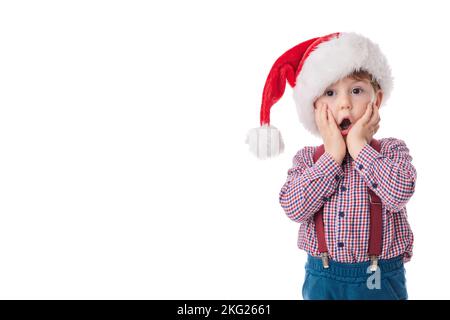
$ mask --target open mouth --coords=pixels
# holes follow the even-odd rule
[[[351,122],[348,118],[344,118],[346,119],[343,119],[339,126],[342,131],[346,130],[351,126]]]

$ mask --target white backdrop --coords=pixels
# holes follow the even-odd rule
[[[415,236],[414,257],[406,266],[410,299],[449,299],[447,274],[450,212],[445,203],[450,183],[448,141],[449,118],[448,79],[450,50],[446,42],[450,25],[444,1],[199,1],[2,1],[0,5],[0,299],[300,299],[306,254],[296,247],[298,225],[287,218],[277,199],[295,152],[305,145],[322,144],[300,126],[289,85],[284,96],[271,110],[272,124],[282,130],[287,150],[278,158],[260,162],[250,154],[244,141],[248,129],[258,126],[262,89],[271,66],[284,51],[307,39],[339,31],[360,32],[378,43],[390,62],[395,80],[393,95],[381,112],[381,126],[375,138],[396,137],[407,142],[418,174],[415,193],[406,207]]]

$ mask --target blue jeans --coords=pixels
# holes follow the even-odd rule
[[[323,268],[322,262],[321,258],[315,257],[308,254],[308,258],[305,267],[305,278],[302,290],[302,295],[304,300],[408,300],[406,285],[405,271],[402,256],[400,256],[390,259],[378,261],[378,268],[377,272],[370,272],[369,267],[371,262],[355,263],[341,263],[330,260],[328,269]]]

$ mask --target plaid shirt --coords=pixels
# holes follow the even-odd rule
[[[280,203],[289,218],[300,223],[297,246],[314,256],[319,256],[317,236],[315,231],[314,214],[324,205],[323,214],[326,241],[330,258],[338,262],[351,263],[368,261],[369,228],[370,208],[368,188],[374,191],[382,202],[383,234],[381,259],[388,259],[403,254],[404,263],[412,258],[413,234],[407,220],[406,204],[415,191],[416,171],[411,162],[412,158],[404,141],[393,138],[379,139],[381,146],[380,154],[367,143],[354,161],[348,151],[341,166],[326,152],[313,164],[313,154],[317,147],[307,146],[297,152],[293,159],[293,167],[287,171],[287,180],[280,191],[279,198]]]

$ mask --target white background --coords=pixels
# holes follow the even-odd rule
[[[284,96],[272,109],[270,122],[281,130],[287,147],[280,157],[265,161],[254,159],[244,142],[248,129],[259,126],[259,113],[263,86],[272,64],[284,52],[302,41],[334,32],[351,31],[361,33],[378,43],[390,62],[395,79],[394,90],[385,108],[380,109],[381,126],[375,138],[396,137],[406,141],[418,174],[415,194],[406,206],[415,237],[413,260],[405,266],[410,299],[449,299],[449,184],[449,91],[448,78],[450,50],[447,42],[450,25],[444,1],[190,1],[2,1],[0,5],[0,299],[300,299],[306,254],[297,248],[298,225],[287,218],[277,199],[295,152],[305,145],[318,145],[322,142],[301,127],[296,112],[291,89],[288,85]]]

